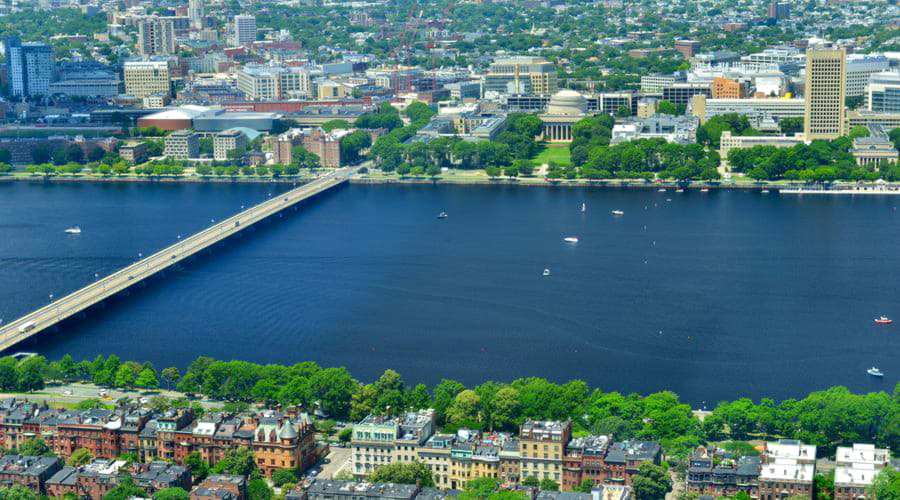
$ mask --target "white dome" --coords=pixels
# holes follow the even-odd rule
[[[586,114],[587,110],[587,99],[581,94],[575,91],[566,89],[558,92],[552,96],[548,108],[547,114],[559,116],[577,116]]]

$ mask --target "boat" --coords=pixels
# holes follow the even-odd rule
[[[768,189],[764,189],[759,192],[762,194],[768,194],[770,191]]]
[[[676,190],[676,193],[683,193],[684,191],[685,190],[680,188]]]
[[[701,191],[700,192],[704,193],[709,192],[709,189],[707,188],[703,188],[699,190]]]
[[[570,237],[565,237],[564,240],[567,243],[578,243],[579,239],[578,238],[573,236],[568,236]]]
[[[68,228],[64,230],[65,233],[72,234],[80,234],[81,230],[79,226],[74,226]]]
[[[624,211],[620,210],[612,210],[611,213],[613,215],[618,215],[616,216],[623,215],[624,215]]]
[[[883,377],[884,373],[876,367],[875,368],[874,366],[867,370],[868,374],[875,377]]]
[[[893,323],[893,320],[884,316],[879,316],[881,317],[874,319],[875,324],[882,325],[889,325]]]
[[[550,276],[550,274],[551,274],[549,269],[547,268],[546,267],[541,275],[545,277]]]
[[[667,190],[663,188],[660,189],[658,189],[658,192],[664,192]]]
[[[445,212],[440,212],[440,214],[436,217],[439,219],[444,219],[448,217],[447,213]]]
[[[581,207],[581,211],[582,213],[586,212],[586,204],[584,203],[582,203]]]

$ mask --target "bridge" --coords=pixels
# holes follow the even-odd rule
[[[0,351],[5,350],[118,293],[243,230],[304,200],[347,182],[354,169],[343,168],[275,197],[269,199],[220,222],[107,276],[1,327],[0,332]]]

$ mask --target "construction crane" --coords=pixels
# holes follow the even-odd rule
[[[415,16],[415,12],[418,5],[416,0],[413,0],[408,13],[406,22],[404,24],[404,29],[400,38],[400,44],[394,49],[395,67],[394,98],[398,97],[400,93],[400,66],[402,62],[408,61],[409,53],[413,45],[418,27],[419,22],[423,14],[423,10],[420,10],[418,16]]]
[[[438,32],[436,28],[433,33],[432,40],[430,44],[432,72],[432,97],[437,89],[436,78],[436,64],[435,57],[436,41]],[[438,25],[443,29],[443,20],[448,19],[451,11],[455,4],[455,0],[450,0],[439,21]]]

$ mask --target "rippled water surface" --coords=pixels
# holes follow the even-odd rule
[[[794,397],[838,383],[860,391],[892,389],[900,373],[900,326],[875,327],[871,320],[881,313],[900,319],[900,214],[894,197],[801,197],[743,192],[667,192],[498,187],[349,186],[323,196],[205,254],[22,348],[57,357],[70,352],[78,358],[115,353],[127,359],[148,359],[158,367],[187,364],[198,355],[286,363],[311,359],[325,366],[344,365],[360,379],[372,379],[387,367],[400,371],[408,382],[434,383],[447,376],[469,383],[535,375],[559,381],[579,377],[605,390],[646,392],[670,388],[695,404],[740,396]],[[0,182],[0,318],[11,319],[81,286],[208,224],[290,186],[174,184],[49,184]],[[871,378],[864,371],[874,364],[887,373],[884,381]],[[66,235],[63,228],[80,224],[82,235]],[[564,244],[563,236],[578,236],[578,245]],[[622,218],[609,215],[614,208],[626,211]]]

